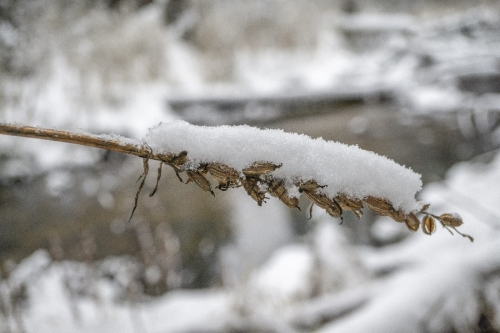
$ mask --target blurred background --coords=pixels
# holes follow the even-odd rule
[[[150,174],[133,219],[128,222],[143,165],[140,159],[91,148],[24,138],[0,136],[0,332],[399,332],[500,332],[500,157],[500,1],[396,0],[269,0],[0,0],[0,121],[95,133],[116,134],[140,140],[153,125],[178,119],[199,125],[246,124],[263,128],[276,128],[355,145],[384,155],[420,173],[425,186],[419,198],[430,203],[435,213],[459,212],[465,221],[462,231],[476,237],[473,243],[440,227],[432,237],[410,232],[402,225],[366,212],[360,221],[349,215],[343,224],[317,211],[309,221],[307,202],[301,202],[302,211],[289,209],[273,198],[261,208],[239,188],[217,193],[215,197],[191,184],[181,184],[172,170],[164,171],[157,195],[148,197],[157,180]]]

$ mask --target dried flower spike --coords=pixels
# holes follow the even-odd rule
[[[447,230],[453,234],[451,229],[473,241],[471,236],[460,233],[456,228],[463,224],[461,217],[455,214],[444,213],[439,216],[427,212],[429,205],[422,205],[414,200],[413,194],[421,187],[420,177],[411,171],[394,164],[393,161],[364,152],[357,147],[349,147],[333,142],[309,138],[279,131],[245,127],[244,132],[235,127],[212,128],[205,126],[199,127],[183,122],[173,122],[168,124],[162,124],[150,130],[147,136],[140,142],[136,140],[108,135],[100,136],[88,133],[65,131],[13,124],[0,124],[0,134],[29,137],[89,146],[142,157],[144,171],[140,178],[143,178],[135,197],[131,219],[137,206],[139,195],[145,183],[149,168],[148,163],[149,159],[158,160],[173,168],[178,178],[183,182],[179,173],[186,172],[189,182],[194,181],[200,188],[213,194],[210,181],[204,177],[208,172],[218,184],[217,188],[221,190],[242,185],[250,196],[260,205],[264,202],[266,192],[277,197],[289,207],[298,207],[298,199],[289,195],[288,191],[303,193],[316,205],[324,209],[332,216],[342,219],[343,211],[351,211],[359,218],[362,213],[362,201],[376,214],[389,217],[399,222],[404,221],[410,230],[418,230],[420,223],[415,213],[423,214],[423,231],[430,235],[435,229],[435,220],[439,221]],[[336,188],[330,188],[324,192],[318,190],[332,184],[318,184],[311,175],[320,174],[329,167],[331,161],[322,161],[323,158],[334,160],[340,165],[354,166],[357,170],[341,176],[347,178],[346,185],[342,185],[342,192],[336,192]],[[389,197],[377,197],[375,193],[366,193],[361,197],[351,197],[352,193],[361,193],[352,184],[360,184],[358,177],[363,177],[368,173],[374,181],[375,188],[387,186],[390,191],[384,191]],[[295,154],[297,145],[306,144],[323,152],[316,154],[320,159],[313,158],[303,159],[288,159],[289,155]],[[240,141],[246,139],[242,135],[252,139],[252,155],[242,151],[237,145],[227,147],[226,143],[236,139]],[[205,148],[208,142],[209,149],[226,148],[219,151],[214,159],[200,156],[195,152]],[[261,146],[269,144],[274,151],[275,162],[267,161],[269,154],[265,153],[261,154]],[[220,162],[237,159],[244,160],[244,168],[233,168]],[[308,174],[305,178],[289,172],[292,170],[302,170],[307,164]],[[281,162],[286,163],[288,167],[280,170],[280,178],[274,176],[273,171],[282,166]],[[150,195],[155,194],[161,175],[162,163],[160,163],[156,185]],[[190,136],[204,136],[212,139],[189,141]],[[165,147],[172,147],[171,142],[175,142],[173,150],[179,153],[170,153]],[[372,172],[383,170],[377,177],[372,177]],[[295,188],[285,188],[283,184],[294,184]],[[257,156],[254,163],[248,156]],[[198,160],[205,160],[202,164],[195,165]],[[346,150],[356,154],[344,154]],[[188,156],[188,151],[192,152],[194,156]],[[392,177],[398,173],[402,177]],[[371,163],[364,163],[368,158]],[[341,174],[342,170],[335,170]],[[417,212],[418,207],[423,207]]]

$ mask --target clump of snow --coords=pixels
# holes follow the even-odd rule
[[[276,129],[261,129],[245,125],[239,126],[221,126],[213,127],[192,125],[182,120],[168,123],[163,123],[150,130],[144,141],[156,153],[179,153],[184,150],[188,152],[189,166],[195,168],[204,163],[223,163],[237,170],[241,170],[255,162],[269,162],[282,166],[272,173],[274,177],[286,180],[288,184],[290,193],[298,193],[293,187],[294,182],[314,179],[319,184],[327,186],[321,190],[330,197],[342,193],[352,197],[363,198],[370,195],[388,199],[396,209],[401,209],[406,212],[418,210],[421,206],[415,199],[415,195],[421,188],[422,183],[419,175],[387,158],[372,152],[361,149],[357,146],[352,146],[319,138],[314,139],[302,134],[289,133]]]

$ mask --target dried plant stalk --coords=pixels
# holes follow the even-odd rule
[[[117,138],[115,140],[110,136],[100,136],[77,131],[67,131],[51,129],[47,129],[36,127],[11,124],[0,124],[0,134],[32,138],[63,142],[104,149],[151,159],[159,159],[154,156],[147,147],[124,143]]]
[[[173,168],[178,178],[182,181],[179,174],[185,172],[189,178],[186,183],[194,182],[203,190],[214,194],[210,181],[205,177],[208,173],[218,185],[216,189],[224,191],[230,188],[243,187],[246,191],[260,206],[267,198],[266,193],[278,198],[289,207],[298,209],[298,198],[289,196],[285,185],[287,181],[273,176],[273,171],[281,167],[281,164],[275,164],[269,161],[257,161],[242,170],[237,170],[222,163],[207,163],[195,169],[186,166],[189,160],[187,150],[180,153],[156,154],[145,144],[131,144],[132,140],[121,140],[117,137],[109,136],[100,136],[82,132],[75,132],[9,124],[0,124],[0,134],[49,140],[75,144],[109,150],[144,158],[143,166],[144,170],[142,181],[136,194],[134,207],[130,219],[137,207],[138,197],[142,189],[149,170],[148,159],[161,161],[158,171],[157,184],[152,194],[156,191],[161,175],[161,165],[166,164]],[[430,234],[435,230],[432,218],[437,220],[452,234],[452,229],[461,235],[473,241],[471,236],[461,233],[456,228],[463,223],[461,218],[455,214],[444,213],[439,216],[427,212],[429,205],[424,205],[420,211],[407,214],[394,208],[391,202],[383,198],[372,196],[361,198],[350,197],[342,193],[332,198],[327,197],[321,190],[325,185],[318,184],[314,179],[295,181],[294,185],[315,205],[323,209],[330,215],[343,220],[344,211],[350,211],[359,219],[363,211],[363,205],[379,216],[387,216],[398,222],[405,222],[410,231],[416,231],[422,222],[424,234]],[[424,214],[424,221],[420,222],[416,214]]]

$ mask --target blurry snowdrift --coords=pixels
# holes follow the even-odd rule
[[[446,181],[430,185],[424,191],[424,199],[435,203],[434,209],[460,212],[465,221],[464,231],[476,237],[474,243],[440,229],[431,238],[418,232],[400,243],[378,249],[359,247],[355,252],[343,234],[343,227],[326,220],[319,220],[309,241],[282,247],[259,269],[250,275],[247,282],[235,287],[201,291],[176,291],[154,299],[134,299],[126,291],[132,263],[122,259],[109,259],[92,267],[70,262],[52,262],[44,251],[38,251],[14,268],[9,279],[1,281],[2,310],[2,329],[20,330],[23,326],[27,332],[98,332],[115,331],[132,332],[136,330],[151,332],[229,332],[235,328],[243,331],[298,332],[314,329],[319,332],[439,332],[447,331],[470,332],[479,326],[500,330],[500,218],[496,210],[500,197],[500,155],[496,154],[490,163],[462,163],[451,170]],[[75,293],[75,281],[89,284],[85,294]],[[18,298],[22,289],[22,302]]]

